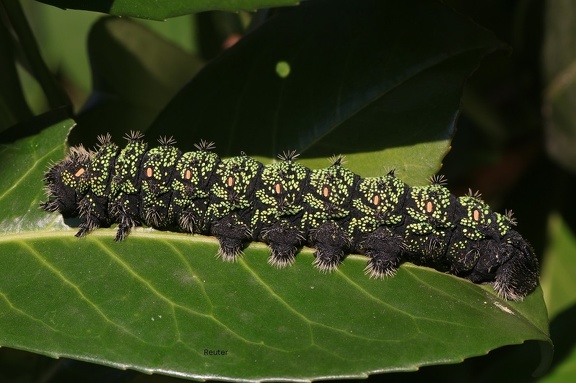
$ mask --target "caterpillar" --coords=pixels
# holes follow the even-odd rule
[[[456,198],[449,192],[442,176],[434,176],[428,186],[410,187],[396,177],[393,170],[383,176],[362,178],[343,166],[343,156],[333,157],[328,168],[311,170],[296,161],[298,155],[295,151],[283,152],[277,161],[266,166],[245,154],[222,160],[213,151],[214,143],[203,141],[195,145],[196,151],[181,153],[172,138],[159,138],[159,146],[149,149],[141,132],[131,132],[125,136],[127,143],[122,149],[112,142],[111,135],[99,136],[96,150],[86,150],[83,146],[71,147],[67,156],[49,168],[44,177],[47,199],[39,205],[48,212],[59,212],[65,217],[81,217],[81,222],[76,237],[82,237],[97,228],[117,224],[116,241],[124,240],[133,227],[147,225],[157,229],[216,236],[219,244],[218,256],[225,261],[235,261],[250,241],[264,242],[270,247],[269,264],[280,268],[291,265],[303,245],[315,248],[313,265],[323,272],[333,271],[350,253],[363,254],[368,258],[365,274],[374,279],[393,276],[401,263],[408,261],[467,279],[475,283],[490,283],[498,294],[507,300],[521,300],[537,286],[539,272],[538,261],[532,248],[514,228],[516,223],[511,213],[501,214],[492,211],[477,192]]]

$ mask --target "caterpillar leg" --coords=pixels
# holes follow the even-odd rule
[[[86,217],[84,222],[79,225],[79,229],[75,236],[79,238],[84,237],[92,231],[101,227],[107,227],[110,225],[108,221],[99,219],[100,218],[90,215]]]
[[[217,222],[212,226],[211,233],[213,235],[218,239],[219,243],[218,257],[228,262],[234,262],[240,254],[241,255],[247,241],[251,239],[250,231],[247,225],[240,221],[237,216],[233,215],[224,218]]]
[[[117,227],[117,230],[116,235],[114,240],[117,242],[123,241],[128,235],[130,233],[131,229],[134,226],[128,225],[130,224],[119,223]]]
[[[180,216],[178,220],[178,225],[184,232],[193,233],[201,233],[202,231],[201,225],[199,224],[199,220],[197,216],[194,211],[189,210],[185,210]]]
[[[102,227],[107,227],[111,224],[106,210],[108,203],[108,199],[104,197],[100,197],[92,195],[89,195],[80,200],[78,204],[80,218],[84,220],[79,226],[79,231],[74,235],[77,237],[83,237],[93,230]]]
[[[382,278],[394,275],[401,262],[401,257],[405,247],[402,237],[396,234],[388,227],[379,227],[373,233],[369,234],[362,244],[365,255],[369,257],[367,265],[364,272],[372,278]]]
[[[292,265],[294,263],[296,254],[302,246],[304,239],[303,233],[295,227],[288,225],[285,222],[281,221],[274,224],[274,225],[264,230],[261,237],[263,241],[267,243],[271,250],[270,256],[268,259],[268,263],[273,266],[280,268]]]
[[[75,236],[79,238],[86,236],[87,234],[98,227],[97,225],[93,225],[85,222],[79,225],[79,229]]]
[[[311,232],[311,243],[317,250],[314,252],[315,258],[313,265],[323,272],[330,272],[336,269],[340,264],[348,253],[351,245],[351,241],[347,233],[333,221],[327,221]]]
[[[121,198],[115,201],[110,204],[110,214],[113,218],[113,221],[118,223],[115,241],[123,241],[129,234],[132,228],[138,226],[139,222],[133,217],[137,216],[129,213],[131,209],[136,212],[138,209],[137,202],[135,201],[135,197],[131,198],[127,196],[122,196]]]

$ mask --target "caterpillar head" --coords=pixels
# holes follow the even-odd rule
[[[59,211],[65,218],[77,214],[79,195],[83,193],[87,187],[88,173],[87,171],[93,154],[85,149],[82,145],[78,147],[72,147],[68,156],[63,160],[53,165],[44,175],[45,189],[47,197],[46,201],[40,203],[41,208],[47,211],[54,212]]]
[[[467,278],[475,282],[490,282],[499,295],[509,300],[521,300],[532,291],[538,285],[539,271],[538,261],[533,249],[521,235],[513,229],[515,222],[510,214],[504,215],[492,211],[476,194],[458,198],[466,213],[458,223],[467,244],[463,249],[462,255],[469,258],[471,253],[475,254],[474,266]]]
[[[495,213],[500,222],[499,226],[506,229],[501,231],[503,234],[500,241],[499,255],[502,260],[501,264],[496,273],[494,285],[494,289],[502,296],[510,300],[521,300],[537,287],[539,276],[539,267],[538,260],[531,245],[516,231],[510,227],[516,223],[509,217]]]

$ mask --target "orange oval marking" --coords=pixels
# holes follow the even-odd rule
[[[330,190],[328,186],[324,186],[322,191],[322,195],[326,198],[328,198],[330,195]]]
[[[234,186],[235,182],[235,180],[233,176],[230,176],[228,177],[226,182],[229,187],[230,187]]]
[[[74,175],[75,177],[79,177],[83,174],[85,173],[85,168],[79,168],[75,174]]]
[[[184,177],[186,180],[190,180],[191,178],[191,173],[190,169],[187,169],[185,173]]]
[[[372,200],[373,205],[378,206],[380,203],[380,196],[377,194],[376,193],[373,197],[373,202]]]
[[[480,219],[480,211],[476,209],[473,212],[473,220],[475,221],[479,221]]]
[[[151,177],[153,176],[153,169],[150,167],[149,166],[146,170],[146,176],[150,178]]]
[[[433,211],[433,206],[434,208],[432,201],[428,201],[426,204],[425,209],[426,207],[426,212],[428,213],[432,213]]]
[[[282,192],[282,185],[280,183],[276,183],[274,186],[274,190],[276,194],[281,194]]]

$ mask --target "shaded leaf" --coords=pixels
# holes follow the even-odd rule
[[[429,1],[392,2],[374,1],[312,1],[278,13],[207,66],[174,98],[148,131],[155,135],[172,134],[187,149],[192,149],[192,143],[203,138],[216,142],[218,152],[223,155],[236,155],[241,151],[268,160],[285,150],[298,150],[305,165],[315,168],[327,166],[325,158],[338,153],[346,154],[350,168],[364,176],[383,174],[385,167],[398,169],[401,178],[411,184],[421,184],[439,169],[441,158],[447,153],[458,113],[462,85],[482,57],[500,45],[493,35],[443,6]]]
[[[23,120],[31,117],[31,112],[26,102],[16,69],[15,53],[12,44],[10,33],[3,19],[0,23],[0,82],[3,84],[0,87],[0,132]]]
[[[90,32],[88,46],[93,74],[93,90],[87,104],[77,118],[78,123],[82,126],[82,130],[73,131],[70,138],[71,143],[94,144],[96,135],[105,127],[107,132],[114,133],[119,137],[125,132],[148,126],[176,92],[193,76],[203,63],[199,59],[157,35],[141,24],[127,19],[107,17],[96,22]]]
[[[576,259],[573,254],[576,254],[576,238],[573,232],[560,215],[554,213],[550,219],[549,230],[550,239],[549,246],[546,252],[545,262],[543,266],[543,271],[541,280],[550,317],[553,317],[569,307],[576,304]]]
[[[66,11],[35,1],[22,3],[30,21],[30,25],[41,49],[43,57],[52,73],[57,73],[60,81],[65,81],[67,87],[74,87],[72,91],[68,90],[77,108],[84,102],[90,89],[91,81],[90,67],[87,59],[86,41],[88,32],[92,24],[101,16],[94,13],[75,11]]]
[[[546,84],[543,107],[546,126],[546,142],[548,153],[560,164],[573,172],[576,171],[576,152],[574,148],[576,144],[576,113],[573,107],[576,101],[576,3],[569,0],[546,2],[545,36],[543,56],[543,64],[544,80]]]
[[[19,52],[22,56],[30,72],[41,87],[46,97],[47,102],[52,109],[70,106],[70,101],[67,95],[50,72],[48,67],[42,58],[40,50],[28,21],[20,4],[18,1],[8,1],[3,4],[5,15],[9,20],[13,30],[12,32],[17,39]]]
[[[576,375],[576,333],[574,330],[574,324],[576,320],[576,305],[573,305],[556,314],[552,319],[550,325],[551,338],[554,343],[554,360],[549,372],[541,381],[542,383],[565,382],[572,381]]]
[[[576,319],[576,260],[574,256],[576,252],[576,236],[561,214],[554,214],[550,217],[549,230],[550,243],[546,253],[541,282],[551,322],[551,335],[555,345],[555,352],[554,363],[550,372],[542,381],[547,383],[572,381],[576,373],[576,334],[574,330],[574,323]]]
[[[163,20],[168,18],[197,12],[213,10],[238,11],[254,11],[261,8],[267,8],[281,6],[294,5],[298,4],[298,0],[164,0],[160,2],[147,0],[140,0],[136,1],[126,0],[87,0],[80,2],[73,0],[39,0],[42,2],[62,8],[79,9],[105,13],[117,16],[126,16],[158,20]]]

